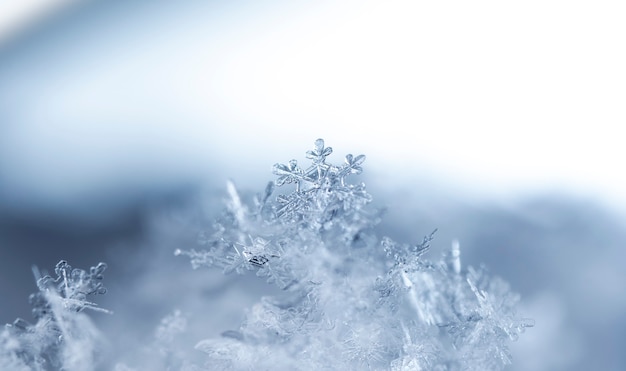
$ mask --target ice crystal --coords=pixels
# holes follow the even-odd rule
[[[32,312],[37,323],[32,324],[20,318],[16,319],[12,324],[7,324],[0,337],[0,370],[95,370],[99,341],[99,333],[86,315],[81,313],[85,308],[109,313],[86,299],[88,295],[104,294],[106,290],[102,285],[103,274],[107,264],[100,263],[89,270],[73,269],[67,262],[62,260],[57,265],[55,269],[56,278],[47,275],[36,280],[39,291],[30,296],[30,302],[33,307]],[[38,270],[34,268],[35,276],[39,276]]]
[[[312,164],[302,168],[295,159],[274,165],[273,172],[277,177],[251,205],[244,204],[233,183],[228,183],[229,200],[226,209],[210,231],[204,232],[199,239],[203,249],[176,250],[175,255],[188,255],[194,268],[205,266],[222,268],[225,273],[252,271],[283,290],[283,295],[263,298],[246,312],[246,318],[238,329],[225,331],[222,338],[203,340],[195,347],[209,356],[207,368],[231,369],[343,369],[442,370],[499,370],[511,361],[507,344],[533,322],[518,318],[514,310],[518,298],[502,280],[488,278],[483,270],[462,267],[458,240],[440,260],[432,261],[425,259],[435,232],[426,235],[421,242],[414,244],[397,243],[390,237],[379,238],[374,231],[382,213],[370,206],[372,199],[363,183],[353,182],[353,176],[361,173],[365,156],[348,154],[340,165],[328,161],[333,151],[319,138],[306,156]],[[279,187],[293,187],[272,197]]]
[[[109,312],[103,309],[98,308],[96,304],[86,300],[88,295],[105,294],[107,290],[102,284],[104,270],[108,267],[106,264],[101,262],[96,266],[92,266],[88,272],[82,269],[73,269],[66,261],[62,260],[55,267],[56,278],[47,275],[37,280],[37,285],[40,291],[32,295],[41,296],[51,292],[56,292],[59,296],[65,308],[71,311],[75,311],[79,312],[86,308],[93,310]],[[34,310],[42,309],[41,306],[35,306]],[[40,302],[39,298],[34,300]],[[36,318],[38,313],[35,313]]]

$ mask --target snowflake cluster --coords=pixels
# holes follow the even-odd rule
[[[226,209],[210,231],[201,234],[199,241],[204,249],[176,250],[175,255],[188,255],[194,268],[205,266],[222,268],[225,273],[254,271],[283,290],[283,295],[264,298],[247,311],[246,319],[238,329],[225,331],[223,338],[202,340],[196,347],[210,356],[206,366],[227,369],[380,369],[405,370],[498,370],[511,362],[507,344],[532,324],[531,320],[517,318],[514,307],[519,299],[500,279],[488,279],[483,269],[462,268],[459,245],[456,241],[440,260],[433,262],[424,258],[434,234],[427,235],[420,244],[400,244],[387,237],[378,238],[374,230],[381,217],[380,211],[370,209],[371,197],[362,183],[350,184],[348,176],[361,173],[365,156],[346,155],[343,164],[335,165],[327,161],[333,150],[319,138],[306,156],[312,163],[303,169],[296,160],[274,165],[273,172],[278,178],[249,204],[245,204],[232,182],[228,184],[229,201]],[[293,183],[295,190],[274,196],[276,187]]]
[[[86,299],[90,295],[104,294],[106,290],[102,284],[103,273],[107,266],[102,262],[86,271],[81,269],[74,269],[63,259],[55,267],[56,278],[47,275],[37,279],[38,292],[31,294],[29,298],[36,323],[32,324],[20,318],[16,319],[12,324],[7,324],[0,334],[0,370],[91,370],[97,364],[95,356],[101,346],[99,333],[88,317],[81,313],[84,309],[89,309],[111,313]],[[34,268],[35,275],[39,277],[39,272]]]

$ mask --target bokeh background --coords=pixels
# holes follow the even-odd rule
[[[363,177],[377,205],[389,209],[379,231],[403,242],[417,241],[438,227],[433,256],[459,238],[465,264],[486,265],[493,274],[503,277],[522,297],[521,313],[537,322],[514,346],[514,370],[626,370],[626,271],[622,268],[626,253],[626,187],[624,134],[626,90],[626,5],[619,1],[384,1],[126,1],[26,0],[18,2],[0,1],[0,322],[29,316],[28,294],[36,289],[30,267],[51,270],[61,257],[82,268],[106,260],[109,293],[98,301],[117,313],[113,316],[93,315],[95,321],[128,350],[149,336],[160,318],[177,308],[202,314],[196,341],[235,326],[245,308],[272,289],[245,277],[223,277],[219,272],[191,271],[188,263],[172,256],[173,249],[194,247],[198,232],[208,227],[221,208],[226,180],[233,179],[243,193],[261,191],[272,176],[271,165],[294,158],[301,160],[319,136],[335,149],[335,162],[348,153],[368,155]]]

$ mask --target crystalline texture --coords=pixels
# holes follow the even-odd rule
[[[97,367],[96,352],[99,346],[99,333],[86,315],[81,311],[88,309],[109,313],[111,312],[100,308],[94,303],[86,300],[89,295],[105,294],[106,290],[102,284],[103,274],[107,264],[100,263],[87,271],[80,269],[74,269],[63,259],[55,267],[56,278],[47,275],[37,279],[38,292],[31,295],[30,299],[36,323],[32,324],[19,318],[5,328],[0,337],[0,369],[7,370],[92,370]],[[35,275],[39,276],[38,270],[34,268]],[[9,365],[3,364],[9,361]]]
[[[434,231],[417,244],[398,243],[388,237],[379,238],[374,231],[382,213],[370,207],[371,198],[363,183],[351,183],[352,176],[361,174],[365,156],[348,154],[338,166],[328,160],[333,151],[319,138],[305,155],[311,165],[303,169],[296,160],[274,165],[273,172],[277,177],[256,200],[253,207],[244,206],[233,183],[228,184],[229,201],[225,213],[201,239],[205,250],[177,250],[176,255],[188,255],[194,268],[201,266],[218,266],[227,273],[252,271],[284,290],[285,294],[279,297],[266,297],[247,311],[246,318],[238,329],[225,331],[222,338],[202,340],[196,347],[209,357],[207,364],[227,369],[274,368],[309,369],[473,370],[500,370],[512,360],[508,352],[508,341],[514,340],[532,322],[517,317],[514,310],[518,297],[499,279],[490,279],[481,271],[461,266],[460,243],[454,241],[450,250],[438,260],[430,261],[425,256],[434,237]],[[283,193],[271,197],[277,186]]]

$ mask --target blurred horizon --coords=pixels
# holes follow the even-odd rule
[[[452,7],[396,1],[383,5],[372,2],[205,2],[156,3],[147,1],[60,1],[57,10],[51,5],[44,18],[19,29],[0,45],[0,120],[0,178],[3,182],[0,197],[3,203],[65,199],[128,188],[143,188],[154,179],[164,184],[204,181],[207,164],[227,177],[238,177],[226,168],[270,168],[272,163],[321,137],[334,147],[367,154],[370,168],[413,182],[425,177],[443,184],[463,184],[453,190],[467,197],[494,198],[524,197],[535,192],[563,192],[596,199],[612,207],[626,210],[626,176],[620,169],[625,153],[617,130],[626,117],[619,103],[624,97],[626,55],[611,45],[619,45],[625,27],[619,16],[626,9],[617,2],[602,1],[593,6],[563,1],[502,5],[497,2],[451,3]]]

